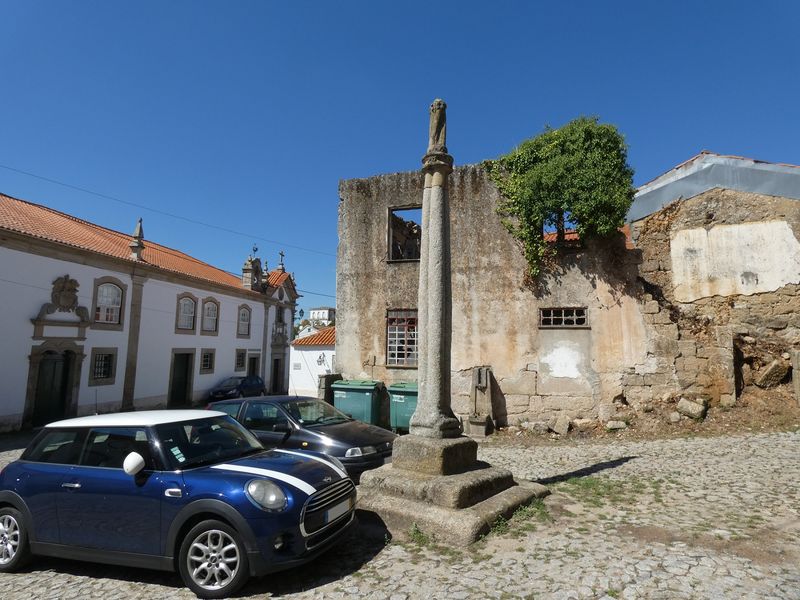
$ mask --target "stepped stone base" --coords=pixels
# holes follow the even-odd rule
[[[392,464],[363,473],[359,489],[359,509],[376,512],[394,537],[406,538],[414,525],[438,542],[460,546],[468,545],[487,533],[498,516],[510,517],[516,508],[548,494],[549,490],[542,485],[530,482],[517,483],[509,471],[476,461],[477,444],[469,438],[441,439],[425,438],[409,435],[395,441]]]

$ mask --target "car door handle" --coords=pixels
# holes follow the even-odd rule
[[[180,498],[182,497],[182,493],[181,489],[177,488],[170,488],[165,490],[164,494],[166,497],[175,498]]]
[[[81,484],[79,483],[62,483],[61,487],[66,488],[73,489],[77,489],[81,488]]]

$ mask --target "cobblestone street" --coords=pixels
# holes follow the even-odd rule
[[[364,520],[360,534],[318,560],[300,568],[251,581],[242,591],[241,597],[340,598],[589,598],[800,598],[800,432],[629,442],[625,441],[577,442],[572,445],[521,447],[495,441],[481,445],[480,458],[512,470],[517,477],[542,481],[554,492],[544,502],[519,511],[512,520],[498,522],[491,534],[470,549],[444,549],[418,531],[408,542],[391,541],[377,522]],[[13,599],[78,598],[192,598],[175,574],[38,558],[24,573],[0,576],[0,596]],[[18,449],[0,453],[0,465],[18,456]]]

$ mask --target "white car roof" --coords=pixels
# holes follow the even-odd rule
[[[87,416],[63,420],[47,424],[46,428],[61,427],[144,427],[168,423],[179,422],[226,415],[224,412],[207,410],[151,410],[147,411],[112,413]]]

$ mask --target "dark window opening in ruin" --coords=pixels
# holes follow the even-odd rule
[[[569,247],[576,247],[582,245],[577,232],[577,224],[569,211],[560,211],[550,215],[543,223],[542,232],[546,242]]]
[[[539,312],[539,327],[544,328],[556,327],[561,328],[585,328],[589,327],[587,307],[571,307],[569,308],[542,308]]]
[[[387,314],[387,357],[386,362],[387,366],[417,367],[418,337],[417,310],[389,310]]]
[[[422,212],[421,206],[416,208],[396,209],[390,211],[389,218],[389,259],[393,261],[419,260],[420,256]]]

